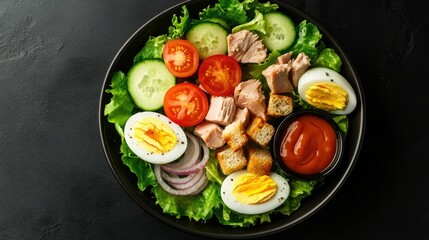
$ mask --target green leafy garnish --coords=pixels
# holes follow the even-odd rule
[[[112,81],[110,86],[111,88],[106,90],[107,93],[111,93],[113,95],[109,103],[105,107],[104,111],[104,115],[107,116],[108,121],[120,127],[123,127],[128,119],[132,114],[135,105],[128,92],[127,87],[127,79],[124,73],[120,72],[115,72],[112,78]]]
[[[255,11],[255,16],[252,20],[248,22],[237,26],[232,29],[232,33],[235,33],[244,30],[253,31],[257,31],[263,34],[266,34],[265,23],[265,21],[263,17],[263,14],[256,10]]]
[[[202,10],[199,15],[201,20],[206,20],[214,18],[224,19],[231,27],[243,24],[247,22],[248,20],[245,9],[244,10],[243,4],[241,4],[239,0],[221,0],[212,7],[208,7]]]
[[[134,60],[134,64],[135,64],[144,60],[145,59],[162,58],[162,53],[164,44],[166,43],[169,38],[165,35],[159,35],[161,36],[153,37],[151,36],[142,49],[135,57]]]
[[[321,38],[322,38],[322,35],[318,29],[314,24],[307,22],[307,20],[303,20],[297,27],[298,37],[295,44],[292,49],[292,52],[293,50],[295,56],[302,52],[309,56],[311,59],[311,61],[313,61],[317,58],[318,54],[318,50],[316,46]]]
[[[177,17],[176,13],[173,15],[172,20],[172,24],[173,25],[168,28],[168,37],[171,39],[175,39],[179,38],[183,35],[190,25],[191,21],[189,16],[189,12],[186,7],[185,4],[182,8],[182,10],[183,16]]]
[[[337,72],[340,72],[341,68],[342,62],[340,58],[336,53],[334,49],[329,48],[325,48],[319,53],[317,58],[312,65],[314,66],[312,67],[324,67],[329,68]]]
[[[342,132],[346,135],[348,131],[349,124],[347,115],[340,115],[333,118],[333,119],[337,124]]]

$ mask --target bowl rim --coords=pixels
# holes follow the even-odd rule
[[[310,210],[303,210],[303,214],[296,218],[292,218],[285,224],[277,224],[269,223],[270,227],[266,228],[257,227],[256,230],[247,228],[243,231],[230,228],[226,231],[219,229],[213,232],[207,232],[205,227],[199,228],[191,228],[188,223],[178,220],[160,212],[153,207],[153,203],[145,202],[141,197],[146,193],[142,192],[138,193],[126,183],[130,182],[127,176],[121,175],[111,156],[113,152],[106,146],[109,140],[106,135],[106,128],[108,123],[107,119],[104,115],[104,108],[106,101],[106,95],[105,91],[109,85],[112,75],[115,70],[118,61],[122,56],[130,43],[134,41],[144,29],[155,21],[155,20],[168,14],[171,18],[172,13],[180,11],[183,5],[200,3],[205,1],[199,0],[186,0],[170,7],[156,15],[136,30],[123,44],[113,59],[104,78],[100,96],[98,116],[101,143],[106,159],[113,174],[125,192],[141,207],[154,218],[174,228],[194,235],[214,238],[235,239],[240,239],[262,237],[283,231],[292,227],[302,222],[314,214],[327,204],[343,185],[345,181],[349,176],[356,163],[363,144],[366,125],[366,104],[364,96],[363,87],[356,68],[339,43],[325,27],[313,17],[297,8],[279,0],[271,0],[272,3],[278,4],[280,8],[300,17],[316,25],[321,33],[324,35],[324,39],[330,39],[331,45],[340,56],[343,61],[343,69],[346,68],[351,71],[347,73],[355,80],[355,90],[359,103],[355,110],[355,112],[359,127],[356,133],[357,137],[356,140],[357,144],[354,149],[349,149],[351,158],[337,182],[333,185],[331,190],[316,204]],[[204,4],[209,5],[208,1]],[[217,226],[222,227],[219,223]]]

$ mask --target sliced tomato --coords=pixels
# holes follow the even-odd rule
[[[239,63],[233,58],[226,55],[212,55],[205,59],[200,65],[198,76],[200,82],[202,86],[206,91],[212,95],[219,96],[225,96],[232,95],[236,86],[241,82],[242,72]]]
[[[184,82],[176,85],[170,88],[166,93],[164,99],[164,111],[169,118],[174,122],[181,126],[194,126],[201,122],[205,117],[208,111],[208,100],[206,94],[196,85],[188,82]]]
[[[166,42],[163,51],[163,58],[167,68],[174,76],[183,78],[191,76],[197,71],[199,63],[199,57],[197,48],[190,42],[186,40],[180,39],[174,39]]]

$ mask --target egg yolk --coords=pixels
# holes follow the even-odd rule
[[[232,193],[237,201],[246,204],[255,204],[262,203],[268,200],[274,196],[277,190],[277,185],[275,181],[270,177],[266,175],[259,175],[252,173],[244,173],[235,178],[232,188]]]
[[[342,87],[335,83],[326,82],[328,83],[320,83],[310,86],[306,92],[307,102],[317,108],[327,111],[341,110],[345,108],[347,104],[348,100],[348,95],[346,91]]]
[[[157,154],[165,153],[173,149],[177,143],[177,138],[173,129],[165,123],[157,118],[151,117],[147,117],[139,121],[135,126],[133,132],[134,137],[138,143],[140,147],[150,153],[159,153]]]

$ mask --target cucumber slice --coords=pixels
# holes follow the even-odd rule
[[[264,45],[266,46],[269,51],[277,50],[282,51],[287,49],[292,46],[295,40],[297,34],[295,25],[293,21],[289,17],[282,13],[278,12],[272,12],[264,14],[264,19],[266,23],[266,34],[263,38]]]
[[[221,25],[223,27],[224,27],[229,33],[231,28],[225,20],[218,18],[209,18],[211,19],[207,19],[207,21],[217,23]]]
[[[211,55],[220,54],[226,54],[228,49],[227,42],[228,31],[218,23],[210,22],[201,22],[192,27],[186,34],[186,39],[192,43],[197,49],[199,54],[200,59],[204,59]]]
[[[134,65],[130,70],[128,74],[128,91],[137,106],[143,110],[152,111],[160,109],[163,106],[164,96],[168,89],[175,85],[176,79],[168,70],[161,59],[147,59]]]

